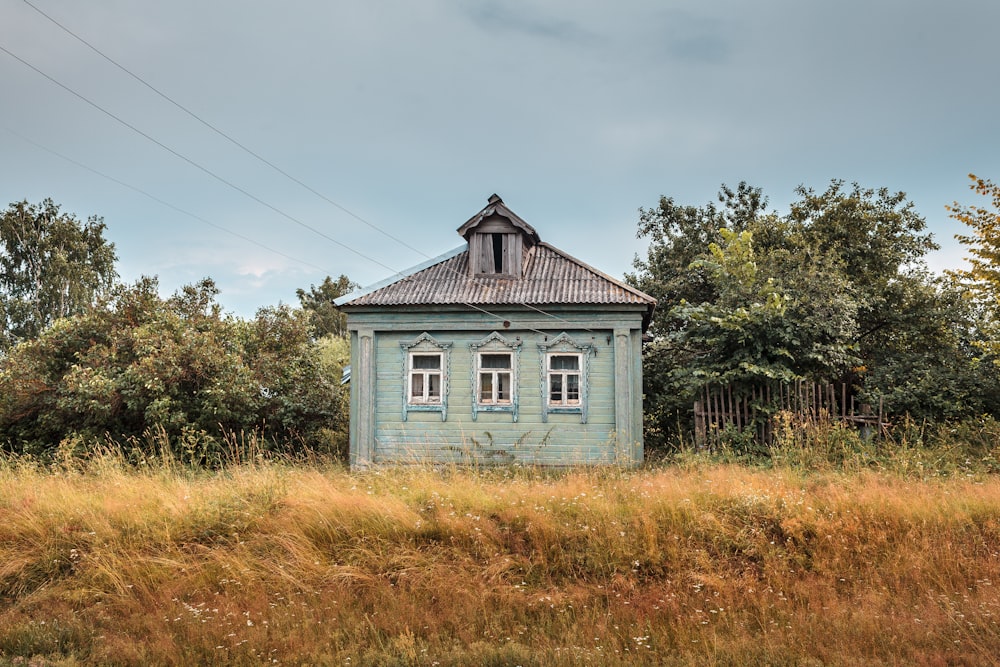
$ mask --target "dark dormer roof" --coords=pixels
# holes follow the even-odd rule
[[[497,216],[506,219],[517,228],[530,240],[530,244],[536,244],[540,242],[540,238],[534,228],[507,207],[496,193],[489,197],[487,206],[467,221],[456,231],[467,240],[475,228],[488,219]]]

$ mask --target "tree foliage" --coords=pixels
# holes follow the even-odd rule
[[[854,361],[852,338],[854,334],[853,319],[856,310],[853,301],[843,297],[837,274],[822,266],[799,257],[793,262],[791,253],[772,247],[763,255],[757,254],[754,234],[748,229],[739,234],[722,227],[719,231],[722,242],[709,244],[708,254],[690,265],[691,271],[704,272],[715,295],[712,300],[693,305],[683,301],[671,310],[682,326],[670,337],[688,347],[693,344],[700,357],[693,366],[700,369],[704,380],[728,384],[753,384],[765,381],[827,376]],[[775,228],[773,216],[768,216],[748,227],[752,229]]]
[[[850,382],[865,399],[884,398],[887,409],[930,417],[959,416],[998,409],[995,378],[984,372],[973,352],[975,338],[981,335],[982,320],[947,285],[927,272],[922,258],[936,246],[923,220],[903,193],[869,189],[835,180],[822,193],[800,186],[787,214],[766,211],[767,201],[760,190],[741,183],[734,189],[723,186],[717,201],[700,207],[682,206],[664,196],[656,209],[640,210],[639,237],[651,240],[645,258],[635,260],[636,272],[626,279],[658,299],[659,305],[650,331],[654,338],[644,354],[648,432],[651,447],[663,446],[664,433],[688,422],[695,394],[709,381],[736,386],[791,379]]]
[[[338,310],[333,303],[334,299],[349,293],[359,286],[342,274],[336,281],[328,275],[319,286],[311,285],[309,291],[299,288],[297,294],[301,308],[308,313],[310,323],[317,338],[329,335],[346,336],[346,315]]]
[[[1000,187],[989,180],[970,174],[971,184],[970,189],[990,200],[989,206],[964,206],[956,202],[948,208],[951,217],[970,227],[970,234],[957,234],[955,238],[968,248],[969,268],[953,271],[951,275],[967,288],[976,302],[988,314],[992,328],[987,338],[979,343],[981,347],[994,355],[1000,355],[1000,331],[996,328],[1000,321]]]
[[[78,221],[73,215],[61,213],[58,206],[49,198],[38,205],[25,201],[11,204],[0,219],[0,350],[20,341],[33,338],[59,318],[80,313],[93,304],[95,298],[109,290],[116,280],[114,246],[104,238],[105,225],[100,218],[92,216],[85,222]]]
[[[67,438],[79,438],[91,442],[107,437],[149,443],[152,435],[163,434],[183,454],[195,460],[209,460],[218,454],[227,436],[253,433],[267,441],[323,450],[329,446],[332,434],[346,427],[337,384],[322,367],[304,312],[283,306],[261,309],[251,321],[224,316],[214,300],[218,290],[210,279],[184,288],[168,300],[158,297],[156,279],[146,278],[131,286],[120,286],[87,313],[62,319],[33,339],[16,346],[0,364],[0,446],[15,452],[46,454]]]

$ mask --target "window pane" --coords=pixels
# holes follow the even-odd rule
[[[578,403],[580,399],[580,376],[576,374],[568,374],[566,377],[567,390],[566,391],[566,402]]]
[[[440,369],[441,363],[441,359],[440,355],[434,354],[429,355],[423,354],[416,354],[412,356],[412,368],[417,369]]]
[[[553,370],[579,370],[579,357],[575,355],[550,355],[550,368]]]
[[[511,368],[511,355],[506,353],[501,354],[482,354],[480,362],[481,368],[488,369],[507,369]]]
[[[562,401],[562,375],[552,375],[550,378],[550,402],[554,403],[558,403]]]
[[[423,400],[424,384],[424,375],[419,373],[411,374],[411,396],[414,401]]]
[[[428,390],[428,400],[436,402],[440,400],[441,392],[441,375],[434,373],[436,374],[427,374]]]
[[[504,373],[497,373],[497,400],[503,402],[509,402],[511,399],[511,378],[510,373],[502,372]]]
[[[482,373],[480,376],[480,395],[479,402],[492,402],[493,398],[493,377],[491,373]]]

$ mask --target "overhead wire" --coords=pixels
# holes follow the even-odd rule
[[[207,225],[220,230],[277,255],[283,257],[299,264],[313,268],[331,275],[335,272],[312,263],[285,253],[245,235],[213,222],[201,216],[181,208],[143,189],[108,174],[35,141],[4,125],[2,129],[37,148],[76,166],[146,197],[168,208]]]
[[[290,221],[328,240],[345,250],[391,271],[396,271],[392,267],[349,246],[291,215],[223,177],[177,151],[73,89],[59,81],[12,52],[0,44],[0,50],[17,60],[64,90],[180,159],[227,186],[239,192]]]
[[[156,94],[245,152],[325,201],[371,228],[409,249],[430,259],[427,254],[361,217],[271,162],[176,101],[112,58],[27,0],[22,1],[51,22]],[[61,88],[170,153],[218,181],[237,191],[294,223],[315,233],[344,249],[364,259],[398,274],[404,273],[353,248],[298,219],[175,150],[162,142],[49,75],[1,45],[1,50]],[[36,144],[40,148],[77,164],[83,168],[137,191],[171,208],[243,239],[296,261],[300,261],[247,237],[212,223],[136,188],[41,146]],[[519,303],[518,305],[537,312],[545,317],[571,324],[569,320],[543,310],[531,304]],[[499,319],[501,317],[473,303],[463,302],[462,305]],[[448,266],[449,270],[459,275],[458,271]],[[538,333],[544,332],[525,327]],[[487,281],[486,286],[493,289]]]
[[[47,74],[10,51],[0,44],[0,50],[7,54],[73,95],[164,149],[207,174],[289,219],[315,232],[339,246],[396,274],[402,274],[403,272],[366,255],[300,221],[236,185],[232,183],[176,151],[70,88]],[[503,319],[498,315],[475,304],[463,302],[463,305],[487,315],[499,319]],[[544,333],[536,329],[528,329],[544,335]],[[411,276],[404,276],[405,280]]]
[[[296,177],[264,157],[174,99],[133,72],[28,0],[21,0],[39,14],[139,83],[216,134],[277,172],[358,221],[409,249],[429,258],[425,253],[370,222]]]
[[[367,220],[283,169],[194,112],[129,69],[28,0],[21,0],[36,12],[136,81],[213,132],[280,174],[341,211],[390,239],[428,259],[432,259],[432,256]],[[571,323],[563,318],[526,303],[520,303],[526,308],[560,321]],[[492,291],[492,285],[486,283],[486,287]],[[389,268],[383,264],[379,263],[382,267]]]
[[[367,220],[290,173],[261,155],[185,106],[129,69],[43,10],[29,0],[21,0],[36,12],[136,81],[213,132],[280,174],[341,211],[390,239],[428,259],[432,259],[432,256]],[[568,323],[572,322],[527,303],[518,304],[543,315]],[[491,285],[487,284],[488,289],[492,289]]]

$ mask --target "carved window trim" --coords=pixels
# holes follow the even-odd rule
[[[489,336],[478,342],[470,344],[473,360],[471,365],[472,417],[476,421],[479,412],[506,412],[511,413],[513,422],[518,422],[518,391],[519,359],[521,344],[520,338],[509,340],[494,330]],[[494,369],[482,366],[484,356],[494,354],[509,354],[511,359],[510,378],[510,402],[480,402],[480,380],[481,373],[495,374],[498,369]]]
[[[449,386],[451,342],[439,342],[425,331],[412,342],[399,342],[403,351],[402,370],[403,391],[402,402],[402,420],[407,422],[408,412],[440,412],[442,421],[446,421]],[[426,376],[429,370],[413,368],[413,357],[418,356],[438,355],[441,360],[440,367],[440,401],[436,403],[432,402],[414,401],[412,395],[412,376],[415,372]]]
[[[549,341],[538,343],[540,366],[540,388],[542,412],[542,421],[547,423],[549,414],[580,414],[582,424],[586,424],[588,417],[590,357],[597,352],[591,343],[579,343],[564,332]],[[578,373],[580,378],[579,403],[571,405],[559,404],[552,404],[550,400],[551,358],[560,355],[577,355],[580,361]]]

